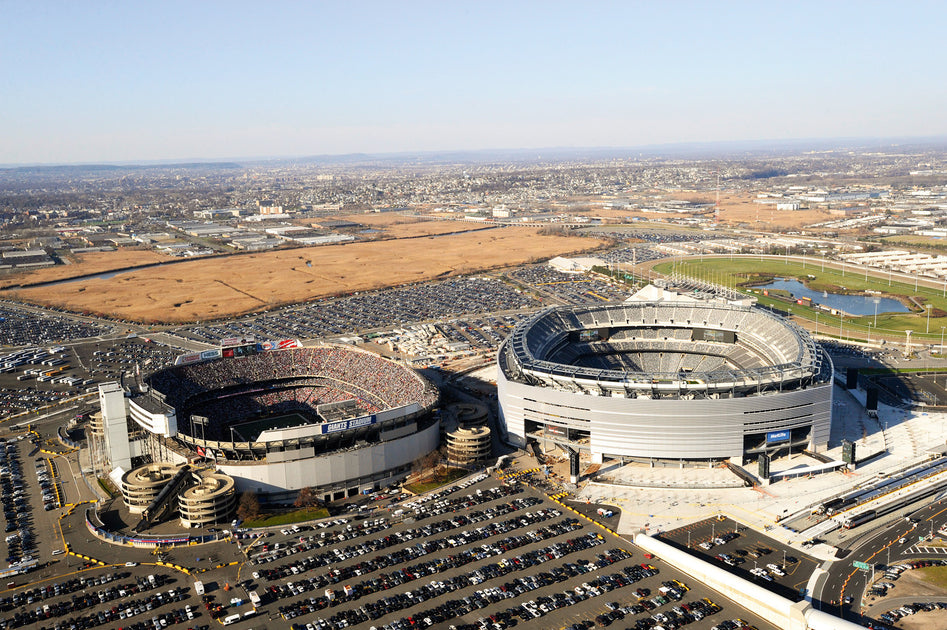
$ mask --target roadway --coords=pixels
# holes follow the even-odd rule
[[[898,517],[892,521],[867,527],[865,533],[857,534],[849,550],[839,559],[822,565],[826,572],[817,581],[813,588],[812,599],[823,610],[860,623],[863,599],[872,576],[871,572],[854,568],[853,562],[858,561],[876,567],[875,577],[878,578],[883,571],[880,566],[896,565],[909,560],[924,558],[930,556],[915,548],[920,539],[929,536],[947,523],[947,499],[943,498],[909,513],[905,518]],[[851,604],[844,604],[846,597],[852,597]]]

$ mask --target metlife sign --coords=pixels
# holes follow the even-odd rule
[[[377,422],[377,416],[373,413],[372,415],[329,423],[322,425],[322,434],[337,432],[371,425]]]
[[[790,440],[790,431],[786,430],[782,431],[770,432],[766,434],[766,444],[772,444],[785,442]]]

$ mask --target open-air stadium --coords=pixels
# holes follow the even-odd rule
[[[413,461],[437,448],[439,425],[432,411],[438,400],[437,389],[409,368],[352,347],[328,345],[303,348],[294,340],[282,343],[296,347],[277,348],[275,344],[246,343],[179,357],[176,365],[125,384],[123,393],[128,395],[128,415],[143,430],[141,445],[129,455],[149,453],[154,460],[182,463],[203,458],[216,461],[217,469],[235,479],[238,491],[251,490],[280,499],[308,486],[330,499],[353,495],[364,489],[386,485],[408,473]]]
[[[698,460],[742,459],[787,446],[824,451],[830,436],[833,363],[806,331],[782,318],[759,309],[720,302],[679,302],[629,302],[596,306],[551,307],[519,323],[498,353],[498,393],[502,418],[512,442],[525,447],[528,441],[560,445],[575,452],[586,451],[598,463],[607,458]]]

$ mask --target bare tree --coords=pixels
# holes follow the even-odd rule
[[[251,491],[245,491],[240,496],[236,512],[237,516],[243,520],[253,519],[260,515],[261,509],[257,495]]]

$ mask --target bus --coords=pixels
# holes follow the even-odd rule
[[[842,527],[846,529],[850,529],[874,519],[877,515],[875,510],[869,510],[857,515],[845,517],[842,522]]]

